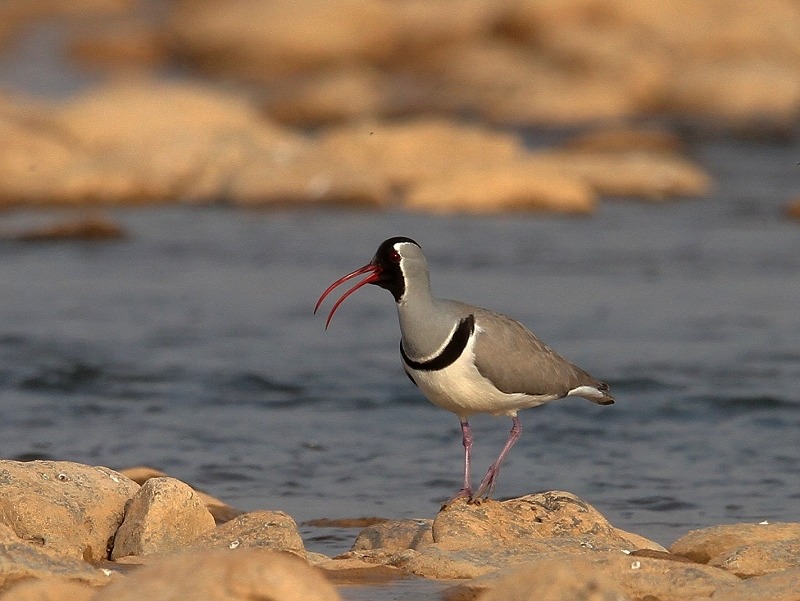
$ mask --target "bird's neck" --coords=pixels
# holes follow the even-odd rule
[[[412,357],[423,357],[434,353],[447,340],[456,324],[451,315],[447,312],[442,310],[441,302],[432,297],[429,291],[423,291],[410,295],[405,295],[397,304],[397,308],[404,349]]]

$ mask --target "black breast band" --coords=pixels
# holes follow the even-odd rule
[[[475,323],[474,315],[471,314],[460,321],[451,339],[440,353],[436,356],[428,360],[420,362],[412,360],[406,353],[401,342],[400,349],[403,360],[408,367],[416,370],[429,371],[437,371],[448,367],[460,357],[466,346],[470,337],[474,331]]]

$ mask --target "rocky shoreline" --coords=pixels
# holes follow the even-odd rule
[[[64,461],[0,461],[0,600],[5,601],[64,599],[79,601],[202,599],[207,601],[264,598],[279,601],[341,599],[335,586],[384,582],[406,576],[449,582],[441,597],[449,601],[509,601],[521,599],[631,601],[797,601],[800,589],[800,522],[720,525],[688,532],[667,549],[643,537],[615,528],[591,505],[567,492],[552,491],[472,506],[460,501],[441,511],[432,519],[366,520],[350,551],[333,558],[306,550],[294,519],[282,511],[241,512],[159,471],[142,467],[119,471]]]

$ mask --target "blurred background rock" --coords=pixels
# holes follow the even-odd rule
[[[156,202],[217,203],[246,206],[328,203],[439,212],[540,210],[588,214],[605,195],[650,199],[707,195],[713,183],[704,169],[685,156],[684,140],[709,135],[794,136],[800,105],[800,3],[795,0],[657,0],[213,0],[4,0],[0,5],[0,206],[61,205],[125,205]]]

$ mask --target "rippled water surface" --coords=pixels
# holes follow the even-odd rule
[[[299,522],[322,517],[433,517],[440,503],[460,486],[461,449],[457,418],[430,405],[406,379],[399,364],[397,320],[390,294],[367,286],[343,305],[326,333],[323,317],[310,314],[316,298],[329,282],[368,261],[380,241],[395,234],[417,238],[429,256],[435,293],[486,306],[519,318],[556,349],[611,385],[618,403],[602,408],[580,399],[564,400],[521,413],[523,433],[498,482],[497,497],[509,497],[549,489],[569,490],[593,504],[616,525],[667,544],[691,528],[723,522],[800,519],[800,225],[783,219],[780,206],[800,189],[799,147],[716,143],[696,150],[719,182],[713,198],[656,205],[609,200],[591,219],[532,216],[471,218],[349,212],[250,213],[216,209],[146,209],[112,213],[131,235],[116,243],[0,243],[0,457],[43,457],[122,467],[138,464],[154,465],[242,508],[284,509]],[[511,420],[476,416],[472,421],[475,437],[475,478],[480,478],[506,439]],[[303,527],[308,548],[332,554],[346,550],[357,532]],[[7,231],[42,219],[41,215],[5,214],[1,222]]]

